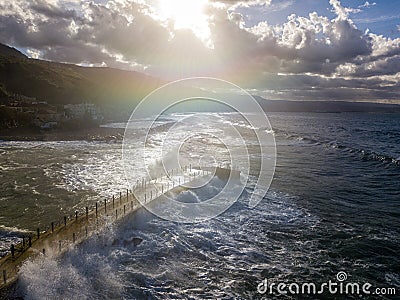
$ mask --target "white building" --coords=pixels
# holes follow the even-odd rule
[[[94,104],[90,103],[83,103],[79,104],[70,104],[64,105],[64,108],[66,113],[66,117],[72,119],[81,119],[85,117],[85,116],[89,116],[92,120],[101,120],[104,118],[103,117],[99,110]]]

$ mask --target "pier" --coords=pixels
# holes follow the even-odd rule
[[[199,178],[211,178],[216,176],[223,180],[230,178],[236,179],[240,179],[240,171],[219,167],[193,167],[190,165],[179,169],[171,170],[155,178],[146,178],[138,179],[135,186],[120,192],[109,199],[104,199],[95,203],[90,207],[85,207],[69,216],[64,216],[62,220],[50,224],[45,228],[37,228],[36,232],[23,237],[22,242],[18,244],[11,245],[9,254],[0,259],[0,290],[14,283],[18,278],[19,269],[25,261],[41,256],[45,256],[51,253],[54,256],[62,256],[71,246],[79,244],[101,229],[107,224],[121,219],[132,213],[142,207],[142,203],[149,203],[156,200],[161,196],[169,192],[178,192],[185,189],[190,189],[190,183]]]

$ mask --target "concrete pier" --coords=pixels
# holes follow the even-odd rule
[[[18,278],[19,269],[26,260],[41,256],[51,255],[60,256],[72,246],[80,243],[102,228],[105,224],[116,221],[139,209],[142,205],[134,195],[146,203],[157,200],[160,196],[174,189],[177,191],[187,189],[185,185],[200,177],[211,176],[217,176],[221,179],[227,180],[231,176],[232,179],[236,180],[240,178],[240,171],[217,167],[194,167],[190,166],[177,170],[172,170],[164,176],[150,179],[141,179],[137,180],[137,184],[131,190],[127,189],[108,200],[104,199],[97,202],[91,208],[85,207],[80,211],[76,211],[74,215],[64,217],[62,221],[58,222],[52,222],[46,230],[38,228],[35,234],[30,234],[19,244],[11,246],[10,252],[7,256],[0,258],[0,290],[14,283]]]

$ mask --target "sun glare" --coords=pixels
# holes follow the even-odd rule
[[[158,4],[158,8],[160,16],[165,19],[169,19],[174,21],[174,29],[189,29],[193,31],[196,36],[205,42],[209,39],[210,33],[207,16],[204,11],[206,7],[208,0],[159,0]]]

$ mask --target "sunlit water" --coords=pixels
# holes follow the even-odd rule
[[[30,299],[64,299],[221,298],[257,298],[257,285],[264,278],[273,279],[277,282],[324,282],[334,279],[338,271],[345,271],[353,282],[367,282],[379,287],[400,287],[400,130],[399,115],[385,114],[290,114],[276,113],[269,116],[275,133],[278,155],[276,173],[270,191],[255,209],[248,209],[248,199],[257,178],[251,176],[245,192],[229,210],[213,220],[195,224],[182,224],[160,220],[143,209],[115,224],[68,252],[61,260],[48,259],[39,262],[28,263],[23,267],[15,295]],[[120,143],[70,142],[2,142],[0,150],[0,226],[1,246],[4,251],[23,234],[83,207],[127,187],[123,172]],[[205,195],[216,194],[224,183],[215,178],[209,185],[198,190],[186,192],[178,197],[201,198]],[[221,130],[226,126],[226,114],[220,123],[208,124],[206,114],[203,121],[212,131]],[[246,127],[232,115],[229,122],[245,133]],[[175,118],[161,121],[157,132],[161,134]],[[160,142],[155,135],[151,141],[156,149]],[[220,153],[221,145],[212,145],[211,150]],[[257,153],[252,153],[252,160],[257,163]]]

